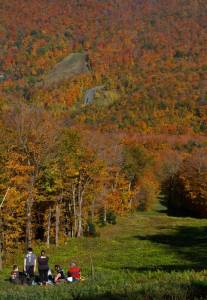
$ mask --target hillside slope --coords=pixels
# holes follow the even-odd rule
[[[205,268],[207,264],[206,255],[207,240],[206,235],[207,221],[188,218],[177,218],[169,217],[164,214],[156,213],[140,213],[131,216],[119,218],[118,225],[110,225],[100,230],[101,234],[100,238],[91,239],[83,238],[78,240],[74,239],[68,240],[68,244],[55,249],[51,248],[48,252],[50,259],[50,264],[52,267],[55,263],[59,263],[66,268],[69,261],[74,260],[81,266],[82,274],[86,279],[83,283],[71,285],[64,285],[57,287],[51,287],[47,289],[36,287],[16,287],[11,290],[10,284],[2,283],[7,273],[1,274],[1,279],[0,283],[1,291],[1,299],[21,299],[25,296],[29,299],[118,299],[194,299],[194,297],[204,296],[207,290],[206,278],[207,274]],[[21,266],[22,257],[18,256],[17,260]]]
[[[206,104],[207,90],[206,66],[207,56],[207,5],[205,0],[197,1],[193,0],[185,1],[179,0],[153,1],[149,0],[109,1],[88,0],[72,1],[65,1],[34,0],[30,6],[25,0],[12,0],[7,3],[1,0],[0,12],[1,18],[0,36],[1,40],[0,49],[0,73],[4,80],[0,87],[0,93],[2,99],[23,97],[31,101],[38,101],[54,109],[61,108],[65,111],[82,99],[85,91],[99,85],[107,86],[108,91],[116,91],[119,97],[119,101],[112,102],[110,106],[101,109],[93,108],[79,111],[75,119],[77,123],[91,124],[102,128],[106,126],[146,133],[153,132],[157,133],[182,134],[194,133],[205,134],[207,130]],[[73,65],[74,53],[87,52],[92,73],[79,72]],[[42,89],[33,90],[37,83],[45,79],[46,83],[53,87],[49,92]],[[64,80],[63,84],[56,88],[53,83]],[[87,71],[85,64],[81,69]],[[75,78],[70,77],[75,74]]]

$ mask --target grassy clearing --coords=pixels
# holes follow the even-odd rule
[[[56,286],[47,288],[12,286],[3,280],[10,271],[7,267],[0,276],[0,299],[32,299],[36,300],[55,299],[67,300],[74,299],[180,299],[207,299],[207,270],[205,270],[207,263],[207,220],[201,220],[189,218],[177,218],[158,213],[141,213],[119,218],[117,226],[109,225],[101,230],[101,237],[93,239],[71,239],[63,246],[56,249],[52,248],[48,251],[51,267],[57,262],[66,267],[69,261],[74,260],[81,266],[82,273],[88,280],[77,284]],[[18,263],[22,265],[22,257],[18,255]],[[93,265],[94,272],[91,271]]]
[[[56,84],[64,80],[69,80],[72,76],[82,74],[80,73],[85,73],[89,72],[89,70],[87,66],[86,58],[86,54],[82,53],[72,53],[66,57],[61,61],[57,64],[54,67],[45,78],[44,83],[46,86],[50,86],[54,84]]]

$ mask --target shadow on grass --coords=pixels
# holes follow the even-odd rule
[[[191,284],[180,286],[179,287],[179,292],[177,289],[173,292],[169,286],[166,286],[166,289],[160,293],[159,288],[158,289],[158,290],[153,292],[152,290],[140,289],[142,290],[137,291],[122,293],[117,293],[107,292],[103,294],[99,295],[82,296],[74,297],[74,300],[119,300],[123,299],[138,300],[145,299],[152,300],[156,299],[175,300],[188,300],[203,299],[201,300],[207,299],[207,283],[203,281],[194,281],[196,282],[191,282]]]
[[[207,281],[195,281],[191,283],[191,285],[188,295],[189,293],[189,299],[207,299]]]
[[[85,297],[84,296],[79,298],[74,298],[74,300],[113,300],[130,299],[130,300],[137,299],[145,299],[144,294],[143,297],[138,293],[139,292],[128,295],[122,294],[116,294],[108,293],[107,291],[107,293],[100,295]]]
[[[178,272],[191,271],[193,270],[198,272],[203,270],[204,269],[203,266],[199,266],[191,264],[182,265],[178,264],[179,265],[158,265],[154,266],[138,267],[122,267],[121,269],[126,271],[135,272],[152,272],[161,271],[170,273],[171,272]]]
[[[201,270],[207,267],[207,226],[197,227],[192,227],[180,226],[171,232],[173,233],[167,233],[151,235],[141,236],[135,236],[136,239],[143,240],[147,240],[153,243],[162,244],[166,245],[170,247],[170,251],[175,252],[184,259],[190,262],[190,265],[172,266],[160,266],[170,270],[182,270],[188,269]]]

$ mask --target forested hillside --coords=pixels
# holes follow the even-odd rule
[[[96,234],[94,226],[115,223],[116,215],[123,215],[134,209],[150,210],[159,198],[165,203],[171,213],[193,215],[199,217],[207,217],[207,9],[207,0],[52,0],[12,0],[8,1],[0,0],[0,146],[1,242],[5,257],[16,249],[41,241],[58,245],[70,237]]]

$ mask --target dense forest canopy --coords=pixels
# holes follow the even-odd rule
[[[70,0],[36,0],[28,2],[24,0],[0,1],[0,124],[1,128],[0,157],[0,190],[3,203],[1,209],[1,243],[5,251],[20,247],[26,242],[27,246],[39,240],[57,244],[69,237],[88,234],[94,224],[112,222],[116,214],[123,214],[133,209],[151,209],[159,195],[171,211],[205,217],[207,213],[207,57],[207,2],[203,0]]]

